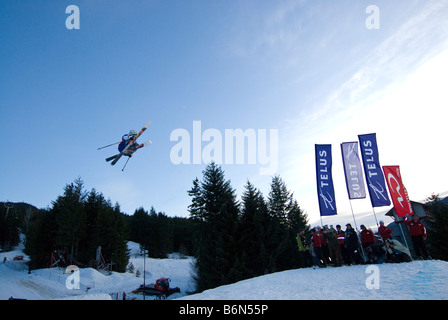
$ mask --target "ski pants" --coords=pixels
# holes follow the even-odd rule
[[[411,236],[411,239],[413,244],[414,250],[417,256],[418,257],[422,257],[426,259],[429,255],[424,242],[423,237],[422,235],[418,235],[416,236]]]

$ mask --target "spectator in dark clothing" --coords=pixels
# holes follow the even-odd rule
[[[331,263],[336,266],[341,266],[342,264],[342,258],[341,254],[340,247],[335,231],[331,231],[327,228],[325,228],[323,234],[323,238],[327,240],[330,258],[331,259]]]
[[[367,247],[366,248],[366,253],[367,259],[366,263],[375,264],[380,264],[384,262],[385,260],[385,251],[382,249],[381,245],[371,245]]]
[[[386,256],[385,258],[386,262],[390,263],[394,263],[407,262],[411,261],[410,254],[409,250],[396,240],[391,239],[387,239],[384,243],[384,247],[386,252]],[[398,248],[396,246],[397,244]]]
[[[358,264],[362,263],[362,259],[360,254],[359,253],[358,244],[359,246],[358,240],[358,236],[355,230],[352,228],[350,223],[349,223],[345,226],[347,227],[345,233],[345,242],[348,254],[350,258],[350,263]]]

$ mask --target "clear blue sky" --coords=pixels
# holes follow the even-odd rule
[[[0,159],[0,201],[24,201],[40,207],[50,206],[66,185],[81,176],[88,190],[94,188],[121,205],[122,210],[131,215],[140,205],[149,210],[151,206],[171,216],[186,216],[190,199],[187,194],[195,177],[201,177],[205,164],[173,164],[169,153],[177,143],[169,140],[175,129],[184,129],[193,136],[193,121],[201,121],[202,130],[215,129],[224,136],[225,129],[273,129],[278,131],[278,174],[282,177],[312,221],[319,220],[314,165],[314,143],[329,143],[333,145],[333,169],[338,210],[342,223],[351,215],[343,175],[339,143],[356,140],[358,134],[377,132],[381,165],[400,165],[404,183],[412,199],[421,200],[433,193],[446,193],[447,170],[443,167],[447,160],[446,136],[448,53],[448,1],[382,0],[373,1],[199,0],[173,1],[102,0],[88,1],[35,0],[29,1],[0,0],[0,132],[3,147]],[[115,147],[97,151],[98,147],[115,142],[131,129],[138,129],[150,119],[154,122],[138,141],[152,140],[152,146],[139,150],[122,173],[123,160],[112,167],[103,160],[116,152]],[[253,164],[224,164],[223,169],[240,196],[248,178],[267,195],[272,175],[260,175],[260,162]],[[80,30],[68,30],[65,23],[70,14],[65,13],[66,6],[77,5],[80,11]],[[379,29],[368,30],[366,8],[373,3],[379,8]],[[371,210],[367,199],[353,202],[356,213]]]

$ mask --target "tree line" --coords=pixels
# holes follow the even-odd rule
[[[121,211],[118,204],[113,205],[110,200],[106,200],[103,194],[93,189],[89,192],[84,189],[83,182],[80,178],[65,186],[63,195],[58,196],[56,200],[52,202],[52,207],[41,210],[33,217],[30,229],[26,234],[25,253],[30,256],[30,268],[41,268],[50,267],[51,252],[63,252],[67,265],[72,264],[88,266],[94,266],[97,250],[100,245],[103,259],[108,263],[112,262],[113,270],[124,272],[128,263],[129,257],[127,242],[128,233],[124,215]]]
[[[66,252],[67,263],[89,266],[95,258],[97,248],[101,246],[104,260],[112,265],[115,271],[124,272],[129,262],[128,240],[140,243],[150,257],[163,258],[169,253],[178,252],[195,257],[197,291],[202,291],[206,289],[269,273],[300,267],[301,263],[297,250],[296,235],[302,229],[309,235],[308,218],[280,176],[273,176],[267,198],[248,180],[240,200],[220,166],[212,162],[202,173],[202,179],[194,178],[191,189],[187,191],[191,199],[188,218],[169,217],[163,212],[157,212],[152,206],[148,212],[142,206],[131,215],[121,212],[119,204],[112,202],[94,189],[86,191],[80,178],[64,187],[64,191],[48,208],[40,209],[25,203],[0,203],[0,250],[10,250],[20,242],[20,233],[25,235],[25,253],[30,256],[30,268],[49,268],[51,253],[60,250]],[[446,201],[434,196],[427,200],[431,213],[428,238],[432,257],[448,261],[447,231],[448,221],[448,208]]]
[[[302,229],[309,233],[307,216],[302,210],[283,180],[278,175],[272,178],[271,189],[267,198],[248,180],[240,201],[237,200],[237,196],[229,181],[225,179],[224,173],[220,166],[210,163],[203,172],[203,178],[201,182],[197,177],[193,182],[193,186],[188,192],[193,199],[189,207],[190,217],[196,222],[196,276],[197,290],[200,291],[252,277],[283,270],[299,267],[300,264],[296,240],[297,233]]]
[[[2,250],[11,250],[20,242],[20,234],[25,234],[25,247],[24,252],[30,257],[29,268],[49,268],[52,253],[63,253],[66,265],[73,264],[81,266],[95,266],[97,249],[100,245],[103,261],[111,265],[114,271],[124,272],[129,262],[129,252],[126,241],[134,241],[140,243],[150,257],[164,258],[169,253],[177,251],[189,256],[193,251],[192,224],[188,218],[168,217],[162,212],[157,213],[153,207],[148,214],[143,208],[137,209],[132,216],[121,212],[118,202],[114,204],[101,193],[94,189],[85,191],[83,180],[79,178],[64,187],[64,192],[53,201],[50,208],[38,209],[31,205],[23,203],[8,203],[9,211],[3,204],[0,208],[0,244]]]
[[[149,212],[142,207],[135,211],[132,216],[127,216],[129,231],[129,240],[139,243],[143,249],[147,250],[149,257],[156,258],[165,258],[170,253],[177,252],[185,256],[191,256],[194,252],[194,240],[193,236],[194,225],[191,219],[179,217],[169,217],[163,212],[157,212],[152,206]]]

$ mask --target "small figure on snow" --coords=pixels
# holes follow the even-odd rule
[[[361,238],[361,243],[363,248],[366,249],[366,247],[367,247],[374,244],[375,242],[375,238],[373,232],[369,229],[368,229],[363,225],[360,226],[360,227],[362,231],[361,232],[360,234]]]
[[[352,227],[350,223],[349,222],[346,226],[345,237],[344,241],[347,249],[347,252],[350,258],[351,262],[352,263],[357,264],[361,264],[362,262],[362,258],[358,250],[358,236],[356,232]]]
[[[315,266],[322,267],[326,267],[322,254],[322,238],[318,231],[319,228],[320,230],[320,226],[316,227],[311,230],[312,234],[310,249],[310,251],[313,257],[314,263]]]
[[[431,259],[425,245],[424,241],[426,240],[427,236],[426,228],[417,215],[418,214],[414,214],[412,220],[411,220],[407,214],[406,218],[407,219],[403,221],[405,225],[409,227],[409,232],[414,248],[416,254],[418,259]]]
[[[310,247],[308,243],[308,241],[305,236],[305,230],[302,229],[297,235],[296,239],[299,250],[302,267],[311,267],[313,264],[313,260],[312,256],[310,252]]]
[[[338,224],[336,227],[337,230],[336,231],[337,237],[340,247],[342,257],[345,265],[349,265],[350,263],[350,258],[347,252],[346,246],[345,243],[345,231],[341,229],[341,225]]]
[[[369,264],[380,264],[384,262],[386,258],[385,255],[386,254],[385,250],[381,245],[377,245],[373,244],[374,245],[367,246],[366,249],[366,259],[367,259],[366,263]]]
[[[327,228],[325,228],[323,232],[323,237],[328,243],[328,248],[331,261],[331,263],[335,266],[341,266],[342,264],[342,259],[340,247],[336,233],[336,229],[332,231]]]
[[[392,239],[392,230],[384,225],[384,221],[379,221],[380,227],[379,225],[378,232],[381,236],[384,242],[387,239]]]
[[[387,239],[384,243],[384,249],[386,252],[386,262],[393,263],[408,262],[412,261],[411,255],[409,249],[397,240],[393,239]]]

